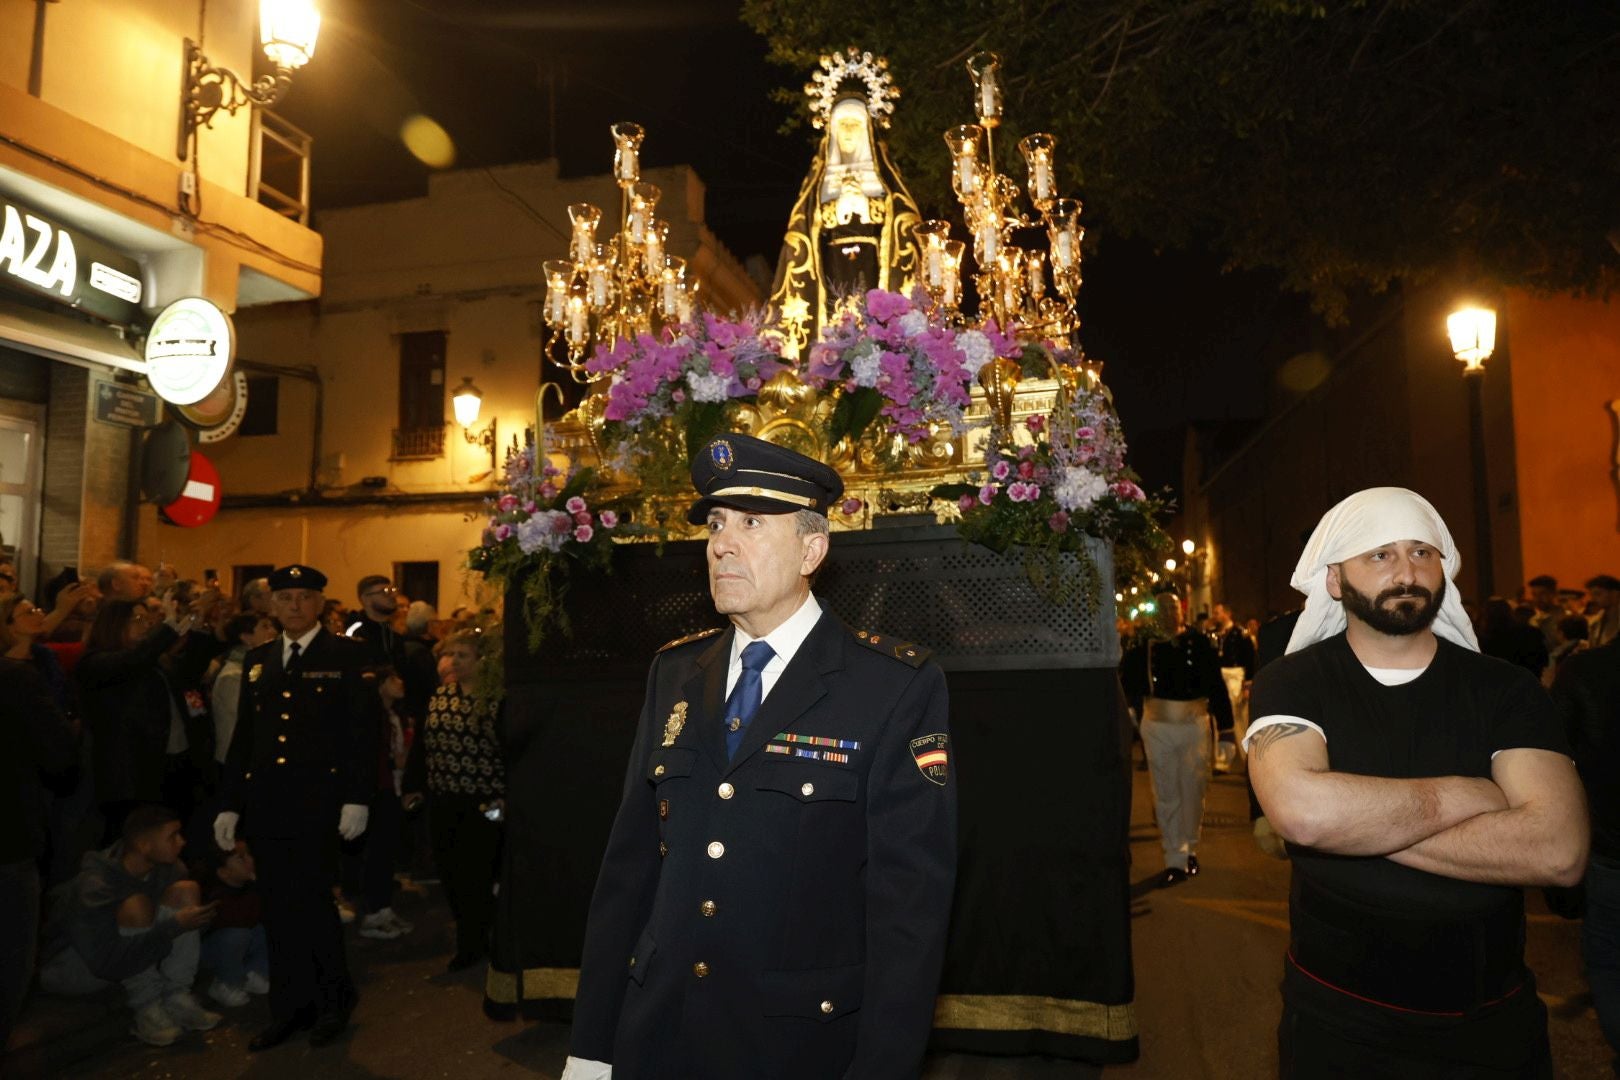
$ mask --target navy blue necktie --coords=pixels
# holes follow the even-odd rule
[[[745,647],[741,654],[742,670],[736,685],[727,701],[725,710],[726,742],[728,761],[735,756],[747,727],[761,704],[763,695],[762,678],[763,669],[776,655],[768,643],[760,639]]]

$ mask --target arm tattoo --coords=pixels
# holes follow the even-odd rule
[[[1309,730],[1306,724],[1295,722],[1282,722],[1265,727],[1251,737],[1250,742],[1249,754],[1252,759],[1258,760],[1266,748],[1281,740]]]

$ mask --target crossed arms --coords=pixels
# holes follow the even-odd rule
[[[1409,779],[1394,779],[1331,771],[1325,740],[1307,724],[1284,720],[1256,732],[1250,741],[1249,770],[1255,793],[1275,830],[1291,843],[1334,854],[1387,857],[1409,867],[1460,880],[1521,886],[1577,884],[1585,871],[1589,834],[1584,797],[1572,763],[1560,753],[1528,748],[1502,750],[1492,761],[1492,779],[1452,776]]]

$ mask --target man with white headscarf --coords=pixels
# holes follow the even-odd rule
[[[1292,584],[1308,597],[1285,656],[1259,672],[1253,691],[1253,716],[1246,742],[1255,793],[1294,861],[1283,1017],[1279,1032],[1281,1077],[1552,1077],[1544,1011],[1524,959],[1523,885],[1573,885],[1582,878],[1589,830],[1581,789],[1551,702],[1530,673],[1480,653],[1451,583],[1461,564],[1445,522],[1423,497],[1402,488],[1373,488],[1350,496],[1323,516],[1297,565]]]

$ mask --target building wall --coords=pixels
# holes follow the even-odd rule
[[[1506,294],[1505,324],[1511,337],[1512,365],[1507,381],[1511,387],[1523,569],[1528,576],[1550,572],[1564,585],[1576,587],[1599,572],[1620,575],[1620,440],[1615,409],[1620,409],[1620,305],[1565,296],[1537,297],[1515,289]]]

